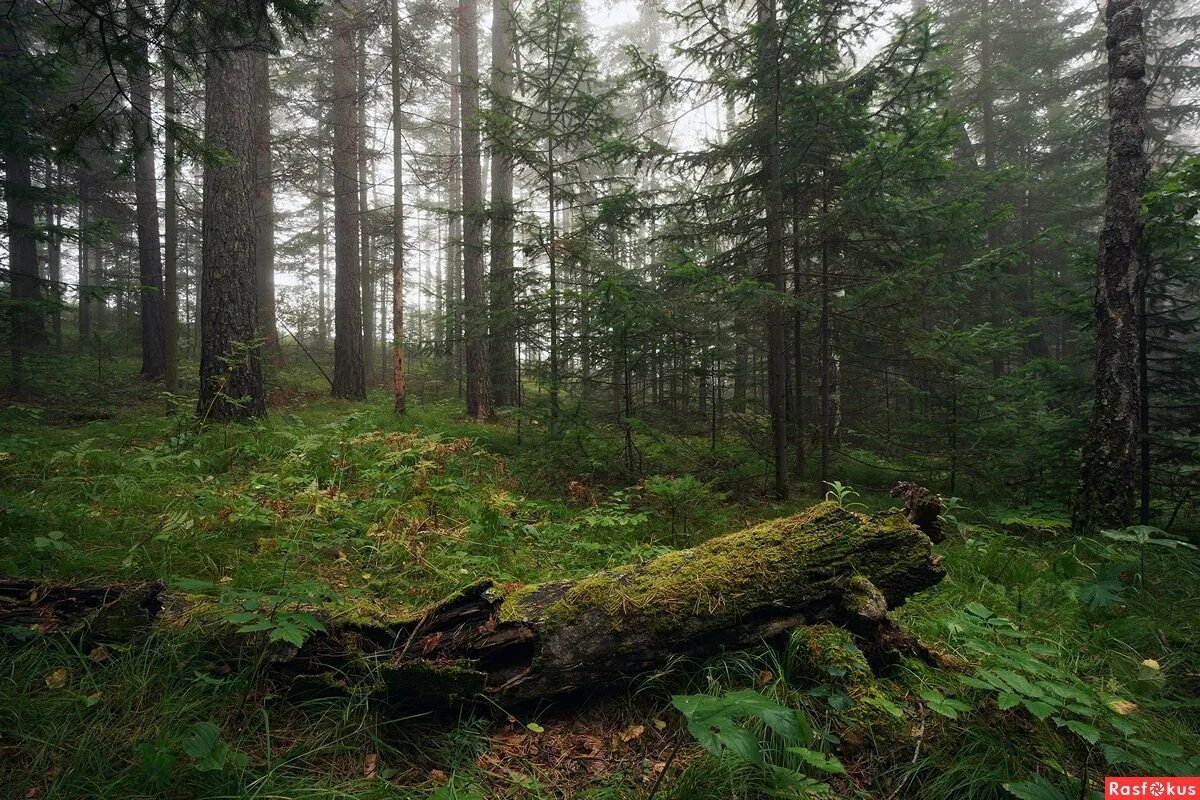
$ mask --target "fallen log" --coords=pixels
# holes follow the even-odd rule
[[[724,650],[745,649],[805,624],[830,623],[844,626],[858,637],[868,657],[877,663],[914,645],[886,618],[886,612],[943,577],[928,538],[896,511],[866,517],[825,502],[796,516],[775,520],[642,563],[615,568],[580,579],[521,586],[502,586],[482,580],[411,618],[353,623],[328,620],[326,633],[313,635],[300,648],[274,643],[270,661],[301,685],[365,686],[382,690],[396,705],[421,707],[484,695],[502,704],[594,691],[636,678],[679,657],[705,658]],[[124,589],[87,587],[41,590],[9,582],[0,586],[0,625],[39,620],[44,627],[64,624],[72,608],[86,612],[88,633],[129,630],[111,618],[153,619],[161,626],[189,617],[189,599],[165,591],[157,584]],[[262,634],[240,636],[241,646],[263,648]],[[34,592],[30,601],[19,600],[24,590]],[[221,635],[223,646],[240,638]]]

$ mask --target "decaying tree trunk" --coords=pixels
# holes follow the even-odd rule
[[[328,623],[328,633],[312,636],[302,648],[285,647],[270,654],[277,668],[307,686],[365,685],[379,687],[396,706],[421,707],[487,696],[501,704],[574,695],[620,685],[681,656],[699,658],[756,645],[804,624],[831,623],[846,626],[858,637],[868,657],[876,660],[913,644],[887,619],[885,611],[938,582],[943,575],[928,538],[897,512],[863,517],[826,502],[803,513],[709,540],[700,546],[580,578],[513,588],[482,580],[412,618],[382,622]],[[59,625],[81,611],[88,615],[88,636],[131,629],[138,621],[154,619],[161,627],[172,628],[182,619],[199,620],[205,613],[159,587],[40,589],[12,582],[0,585],[0,627],[15,624]],[[238,646],[259,646],[263,640],[248,636]]]

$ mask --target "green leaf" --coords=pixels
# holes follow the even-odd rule
[[[1008,692],[1000,692],[997,697],[997,704],[1001,710],[1009,710],[1021,704],[1022,700],[1018,695]]]
[[[1027,711],[1039,720],[1044,720],[1054,713],[1055,709],[1046,703],[1034,700],[1026,700],[1023,704]]]
[[[288,621],[281,620],[271,631],[269,635],[269,641],[284,641],[298,648],[302,647],[307,637],[307,632],[302,628]]]
[[[940,715],[952,719],[958,719],[958,712],[966,712],[971,710],[971,706],[961,701],[948,698],[935,690],[930,689],[920,691],[919,695],[926,701],[930,709]]]
[[[196,760],[195,768],[202,772],[223,770],[227,764],[235,766],[244,766],[248,760],[245,755],[232,750],[221,740],[219,727],[210,722],[201,722],[193,725],[183,745],[184,752]]]
[[[1097,744],[1100,740],[1102,736],[1101,731],[1091,726],[1076,720],[1067,720],[1065,726],[1072,731],[1091,744]]]
[[[995,616],[994,612],[985,606],[977,602],[970,602],[964,607],[967,612],[983,620],[989,619]]]
[[[159,737],[154,740],[143,742],[137,746],[136,751],[140,758],[139,768],[143,777],[153,786],[160,790],[167,786],[177,761],[177,757],[163,738]]]
[[[787,750],[798,756],[807,764],[821,771],[832,774],[846,774],[846,770],[837,758],[820,752],[801,747],[792,747]]]

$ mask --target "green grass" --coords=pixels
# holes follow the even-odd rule
[[[450,722],[399,718],[368,694],[300,702],[281,696],[268,673],[226,663],[193,634],[159,634],[136,646],[89,649],[71,638],[8,630],[0,647],[0,796],[59,798],[402,798],[490,796],[644,798],[647,770],[663,761],[678,733],[668,694],[755,685],[804,712],[850,773],[830,783],[844,797],[1008,798],[1004,785],[1043,776],[1072,798],[1107,771],[1200,767],[1199,570],[1195,553],[1154,549],[1144,563],[1121,542],[1067,537],[1050,508],[1031,514],[1001,508],[957,511],[950,540],[939,548],[949,574],[940,587],[905,605],[896,618],[945,658],[941,668],[910,661],[884,679],[845,670],[837,647],[801,631],[786,651],[731,654],[651,679],[639,691],[602,701],[582,719],[523,709],[515,721],[484,713]],[[639,448],[652,471],[702,480],[662,478],[624,486],[606,454],[620,451],[617,432],[594,425],[550,446],[540,428],[511,414],[488,426],[466,422],[457,401],[417,402],[401,421],[380,391],[359,405],[329,400],[314,373],[297,368],[272,375],[274,405],[267,421],[236,427],[197,427],[188,401],[164,399],[132,377],[137,366],[124,358],[105,364],[101,378],[80,358],[66,360],[55,384],[0,413],[0,572],[57,581],[98,582],[160,580],[206,594],[233,611],[266,597],[316,604],[333,619],[409,612],[483,576],[515,583],[586,574],[798,509],[816,497],[771,504],[754,495],[759,465],[732,441],[709,454],[706,439],[639,430]],[[759,797],[763,791],[754,769],[684,746],[658,790],[661,798]],[[1042,720],[1022,704],[962,680],[1029,657],[1054,673],[1046,682],[1089,698]],[[603,740],[608,765],[599,781],[567,783],[554,749],[581,738]],[[209,770],[193,738],[205,722],[218,726],[223,764]],[[888,507],[881,483],[859,497],[869,508]],[[937,697],[959,701],[967,710],[944,716]],[[651,731],[624,743],[619,732],[636,723]],[[523,728],[536,716],[545,734]],[[513,735],[532,737],[513,751]]]

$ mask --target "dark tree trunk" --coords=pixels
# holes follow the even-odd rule
[[[487,305],[484,281],[484,252],[483,233],[484,211],[481,181],[481,145],[480,141],[477,0],[459,0],[459,32],[461,81],[463,236],[463,278],[466,392],[467,416],[477,419],[491,417],[487,364]]]
[[[376,686],[398,707],[426,707],[484,697],[499,705],[550,698],[581,697],[621,687],[676,660],[708,658],[722,651],[756,647],[802,625],[833,624],[848,627],[873,663],[887,663],[900,653],[924,654],[885,614],[939,581],[943,575],[927,537],[895,511],[864,518],[826,502],[794,517],[775,520],[640,564],[619,567],[584,578],[513,588],[482,580],[414,617],[338,627],[334,622],[299,648],[276,648],[269,663],[299,678],[300,686]],[[28,581],[0,581],[0,624],[51,629],[84,623],[92,640],[119,639],[165,615],[171,625],[203,614],[182,598],[163,594],[161,586],[40,588]],[[263,634],[245,637],[247,649],[261,645]]]
[[[1074,509],[1073,526],[1083,532],[1099,527],[1123,527],[1134,522],[1138,449],[1139,405],[1137,288],[1139,275],[1138,252],[1142,231],[1140,204],[1147,173],[1144,118],[1146,98],[1142,0],[1109,0],[1106,8],[1108,63],[1108,103],[1110,116],[1105,213],[1097,265],[1095,304],[1095,400],[1088,438],[1084,448],[1081,489]]]
[[[370,208],[368,193],[371,156],[368,145],[370,141],[367,119],[367,95],[366,28],[361,26],[357,32],[356,51],[357,78],[356,105],[358,141],[357,167],[358,171],[358,217],[360,269],[360,279],[362,295],[363,358],[365,379],[373,383],[375,379],[374,367],[375,319],[375,287],[373,277],[373,262],[369,222]]]
[[[132,69],[130,81],[132,132],[135,155],[134,165],[136,217],[138,248],[142,362],[140,375],[147,380],[161,380],[166,374],[166,343],[163,274],[159,219],[150,80],[145,67]],[[148,26],[135,10],[129,13],[131,25],[135,31],[145,30]],[[144,40],[138,40],[139,60],[147,59],[147,47]]]
[[[397,414],[405,413],[407,396],[404,351],[404,294],[405,240],[403,182],[403,91],[400,67],[401,40],[400,13],[400,0],[392,0],[390,11],[392,107],[393,149],[393,210],[392,233],[393,254],[392,271],[392,377],[394,409]]]
[[[278,333],[276,310],[274,268],[275,259],[273,173],[271,109],[272,105],[269,57],[266,51],[255,51],[253,55],[254,148],[255,156],[256,184],[254,216],[256,227],[256,242],[255,259],[257,278],[258,323],[265,353],[276,367],[283,366],[284,360]]]
[[[19,388],[24,378],[26,356],[45,347],[45,330],[43,297],[39,275],[36,241],[35,207],[31,177],[31,166],[26,136],[19,132],[10,137],[15,141],[13,149],[4,154],[6,174],[5,194],[8,219],[8,248],[11,307],[11,337],[10,346],[14,381]],[[18,120],[15,125],[24,124]]]
[[[771,302],[768,312],[768,395],[771,423],[774,470],[773,490],[776,497],[783,500],[787,495],[788,448],[787,443],[786,398],[787,348],[786,341],[786,314],[781,298],[786,289],[783,226],[783,185],[782,162],[779,138],[780,86],[778,51],[778,31],[775,0],[757,0],[758,21],[761,29],[760,71],[764,87],[762,110],[767,131],[762,167],[765,179],[766,223],[766,273],[777,295]]]
[[[333,159],[335,258],[335,326],[333,397],[361,400],[366,398],[363,349],[362,306],[358,234],[357,137],[354,22],[349,10],[339,4],[333,8]]]
[[[54,349],[61,352],[62,342],[62,329],[61,308],[63,296],[62,267],[62,203],[59,197],[62,191],[61,168],[56,168],[51,161],[47,160],[45,166],[47,188],[54,196],[46,205],[45,214],[49,230],[47,236],[47,254],[46,276],[54,306],[50,311]]]
[[[495,406],[509,406],[518,403],[516,344],[514,248],[513,164],[503,145],[492,148],[491,161],[490,291],[490,316],[491,332],[488,350],[492,396]],[[513,21],[510,0],[493,0],[491,92],[501,105],[511,98],[513,89]]]
[[[165,381],[167,390],[173,392],[178,391],[178,207],[176,137],[175,74],[169,63],[164,65],[164,102],[166,122],[164,136],[165,204],[164,213],[164,247],[165,251],[164,294],[165,368]]]
[[[205,419],[228,420],[263,416],[266,412],[263,382],[258,349],[253,346],[258,334],[257,295],[255,262],[256,228],[254,214],[256,167],[253,134],[253,104],[252,87],[255,53],[242,48],[220,56],[209,55],[205,78],[205,142],[227,154],[229,159],[207,165],[204,171],[202,228],[203,242],[200,303],[201,338],[199,414]]]
[[[78,305],[78,333],[81,338],[89,337],[91,333],[91,295],[89,267],[91,258],[91,245],[89,241],[89,230],[91,223],[91,203],[90,196],[92,182],[90,172],[85,168],[79,166],[76,170],[77,189],[79,196],[79,237],[77,277]]]

